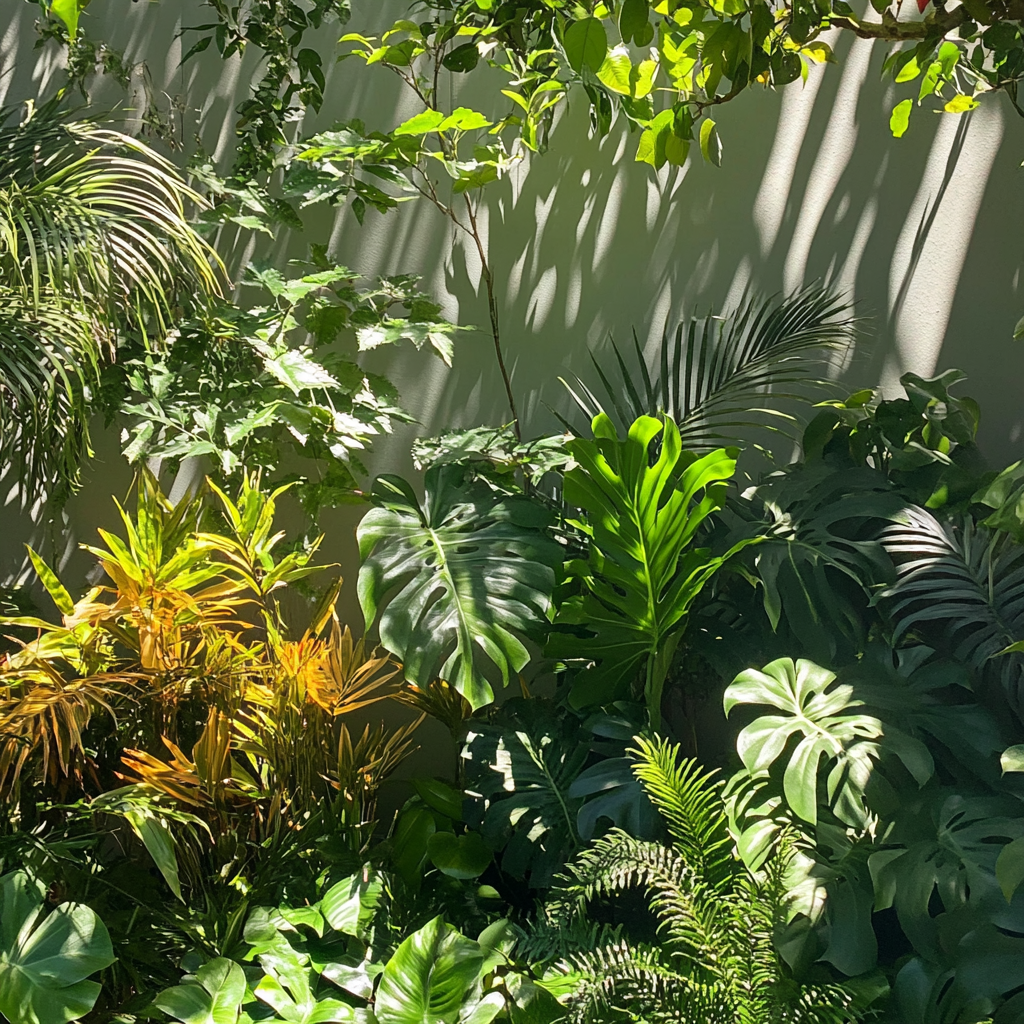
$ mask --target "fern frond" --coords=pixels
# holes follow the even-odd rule
[[[613,829],[582,854],[569,868],[571,880],[553,896],[552,903],[567,920],[585,917],[589,902],[597,898],[613,896],[635,888],[649,893],[651,908],[658,920],[666,945],[680,948],[699,961],[721,962],[727,957],[729,896],[708,887],[677,850],[660,844],[635,839],[620,829]]]
[[[648,1021],[675,1021],[681,1024],[734,1024],[735,1008],[723,999],[723,994],[718,986],[696,980],[688,973],[688,962],[657,947],[633,946],[620,942],[573,958],[562,967],[568,973],[574,973],[582,979],[569,1005],[569,1022],[604,1022],[609,1007],[624,1008]]]
[[[680,746],[660,737],[652,739],[639,736],[634,739],[638,747],[630,752],[636,759],[632,770],[665,820],[669,831],[691,869],[700,875],[706,883],[717,887],[727,882],[734,874],[726,816],[720,792],[721,783],[715,780],[716,771],[706,772],[694,759],[679,759]]]

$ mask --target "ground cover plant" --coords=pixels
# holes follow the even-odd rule
[[[346,2],[214,4],[184,60],[258,49],[264,56],[228,162],[160,156],[160,109],[145,111],[153,147],[69,110],[69,88],[86,85],[97,63],[121,75],[124,61],[86,34],[84,4],[41,3],[41,41],[68,47],[68,87],[0,130],[0,449],[52,523],[82,477],[96,412],[116,423],[135,484],[86,551],[96,562],[87,587],[68,584],[52,537],[26,552],[35,590],[4,595],[0,674],[0,1015],[12,1024],[254,1024],[460,1024],[585,1022],[1015,1024],[1024,1010],[1024,467],[987,467],[975,443],[981,413],[957,372],[902,376],[902,398],[865,388],[843,397],[826,370],[857,341],[858,321],[845,298],[819,286],[681,322],[649,358],[638,343],[571,371],[562,433],[531,437],[506,355],[514,335],[498,319],[499,281],[479,223],[487,188],[549,144],[555,111],[583,92],[596,134],[635,129],[639,164],[683,163],[693,140],[707,161],[721,156],[713,109],[756,84],[781,86],[832,55],[819,36],[829,25],[898,44],[888,69],[955,116],[998,89],[1015,101],[1021,43],[1015,9],[976,2],[899,21],[886,5],[861,20],[846,5],[526,2],[418,3],[383,35],[360,33]],[[364,369],[364,353],[400,342],[450,366],[466,336],[411,275],[370,279],[338,263],[311,224],[300,260],[281,265],[259,258],[259,238],[303,228],[303,210],[348,202],[360,224],[411,197],[429,202],[479,255],[491,342],[510,419],[415,441],[418,477],[370,476],[360,455],[406,413],[391,382]],[[361,74],[398,74],[417,107],[398,127],[350,122],[305,138],[290,127],[323,101],[328,79],[313,34],[332,24]],[[322,559],[321,511],[362,500],[352,565]],[[481,110],[444,100],[440,80],[479,69]],[[429,716],[448,732],[449,752],[411,768]],[[343,577],[355,588],[361,621],[341,621]],[[176,486],[184,459],[205,469],[193,487]],[[247,251],[244,267],[221,264],[231,238]],[[891,124],[902,135],[912,100],[898,99]]]

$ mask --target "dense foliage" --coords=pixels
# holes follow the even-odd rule
[[[22,500],[63,501],[81,482],[93,414],[118,425],[135,492],[86,551],[96,562],[87,588],[70,586],[54,541],[26,551],[35,591],[5,591],[0,679],[0,1015],[12,1024],[255,1024],[552,1024],[568,1022],[1020,1024],[1024,1008],[1024,467],[987,468],[975,442],[981,409],[957,391],[964,375],[902,376],[903,398],[861,389],[842,399],[824,369],[857,340],[847,300],[819,287],[681,323],[649,358],[638,344],[567,378],[585,422],[562,420],[565,433],[531,438],[521,418],[498,311],[500,286],[479,220],[486,187],[548,146],[555,115],[574,91],[585,96],[597,135],[617,120],[635,133],[640,164],[683,163],[692,140],[713,163],[721,152],[712,110],[755,84],[781,87],[832,56],[820,33],[832,26],[897,44],[887,67],[955,115],[995,89],[1015,98],[1022,48],[1015,9],[978,1],[909,19],[883,3],[862,20],[844,3],[521,0],[423,1],[379,37],[355,31],[346,1],[213,3],[184,60],[262,53],[229,167],[195,152],[184,167],[97,121],[69,118],[66,97],[100,64],[123,79],[125,62],[85,33],[84,2],[41,2],[41,42],[68,45],[67,86],[0,133],[0,450],[20,475]],[[423,479],[368,475],[358,455],[405,414],[393,385],[364,367],[364,353],[399,342],[451,366],[461,331],[410,275],[369,280],[335,260],[309,217],[304,264],[261,260],[260,239],[303,227],[302,211],[326,203],[394,215],[408,197],[428,201],[479,257],[493,348],[512,419],[417,440],[411,453]],[[317,40],[344,27],[343,57],[362,74],[398,74],[416,108],[399,126],[349,122],[305,139],[291,127],[323,104],[328,76]],[[349,577],[364,622],[345,626],[340,568],[319,562],[321,510],[364,500]],[[245,267],[221,266],[228,239],[246,241]],[[473,74],[473,108],[440,85]],[[912,100],[898,100],[892,129],[902,135]],[[208,473],[189,489],[183,461]]]

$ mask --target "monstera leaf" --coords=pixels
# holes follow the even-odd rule
[[[690,606],[708,580],[737,551],[754,540],[747,537],[719,556],[692,545],[698,527],[723,504],[728,483],[735,471],[736,450],[718,449],[700,458],[682,449],[678,427],[671,419],[638,418],[623,441],[608,416],[601,412],[593,419],[593,440],[575,439],[567,445],[579,465],[565,475],[564,500],[583,510],[584,516],[577,525],[590,539],[588,561],[572,560],[566,567],[582,586],[585,595],[564,602],[558,618],[563,630],[553,636],[548,649],[553,656],[593,663],[577,677],[570,698],[576,707],[604,704],[619,698],[638,675],[645,676],[644,691],[653,725],[659,724],[662,688]]]
[[[528,877],[534,887],[550,886],[553,876],[578,849],[577,816],[584,800],[571,791],[590,755],[591,740],[572,716],[559,715],[554,704],[540,699],[511,698],[486,722],[475,722],[463,751],[468,785],[467,820],[494,849],[503,849],[500,861],[503,872],[518,878]]]
[[[408,482],[396,477],[379,477],[373,492],[376,505],[359,524],[358,535],[362,564],[358,580],[359,597],[368,628],[379,618],[381,644],[403,661],[406,677],[422,689],[439,677],[453,684],[477,708],[493,701],[493,692],[479,662],[489,663],[505,682],[527,664],[529,654],[520,637],[537,630],[549,618],[556,566],[561,563],[561,548],[543,533],[551,518],[543,508],[525,499],[498,494],[483,484],[467,484],[463,467],[442,464],[427,471],[422,507]]]
[[[92,1009],[100,992],[100,984],[87,980],[89,976],[113,963],[115,959],[107,930],[95,913],[83,905],[63,903],[47,914],[44,910],[46,890],[43,884],[23,871],[15,871],[0,878],[0,1013],[14,1024],[65,1024],[86,1014]]]
[[[943,791],[935,794],[914,816],[907,815],[897,822],[890,837],[898,844],[874,853],[869,861],[875,885],[875,908],[879,911],[894,906],[902,928],[918,952],[928,959],[937,959],[948,934],[978,926],[988,913],[996,923],[1019,936],[1024,929],[1024,899],[1008,904],[997,878],[999,856],[1011,841],[1024,835],[1024,818],[1016,817],[1017,801],[997,797],[969,796]]]
[[[859,705],[849,685],[834,685],[835,674],[808,661],[783,658],[768,664],[763,671],[751,670],[741,673],[725,691],[724,705],[727,716],[739,704],[769,705],[783,714],[762,715],[741,731],[736,745],[748,779],[763,779],[795,739],[796,743],[786,761],[783,777],[783,796],[793,814],[812,826],[817,824],[819,803],[824,801],[838,818],[851,826],[862,825],[865,812],[865,791],[881,749],[882,737],[921,786],[932,776],[934,766],[922,742],[883,725],[877,718],[851,710]],[[829,769],[822,792],[818,781],[823,768]]]

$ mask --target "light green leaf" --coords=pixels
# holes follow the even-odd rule
[[[953,114],[960,114],[975,109],[978,105],[978,101],[973,97],[961,94],[957,94],[944,105],[944,111]]]
[[[300,394],[303,390],[326,387],[335,388],[339,386],[334,377],[320,364],[298,350],[291,349],[272,357],[264,358],[265,369],[296,395]]]
[[[441,111],[427,110],[416,115],[399,125],[392,133],[395,137],[425,135],[439,130],[446,117]]]
[[[39,579],[53,600],[61,614],[65,616],[70,616],[74,614],[74,603],[69,593],[60,581],[56,574],[38,554],[30,546],[26,545],[29,557]]]
[[[88,0],[83,3],[79,0],[52,0],[49,12],[59,18],[67,28],[70,41],[76,40],[79,20],[81,10],[86,6]]]
[[[893,109],[890,119],[890,128],[893,136],[899,138],[904,135],[909,125],[909,120],[913,105],[912,99],[905,99],[896,105]]]
[[[624,95],[632,95],[631,76],[633,67],[627,47],[620,45],[611,50],[602,63],[597,73],[598,78],[606,87],[615,92]]]
[[[328,924],[338,932],[362,938],[372,921],[383,890],[383,882],[375,875],[371,874],[367,877],[358,875],[342,880],[330,888],[321,899],[320,909]]]
[[[1001,766],[1003,773],[1012,772],[1024,772],[1024,745],[1016,745],[1008,748],[1003,752],[1000,758]]]
[[[902,67],[895,77],[895,83],[900,84],[913,80],[919,76],[922,70],[915,55]]]
[[[44,888],[24,871],[15,871],[0,878],[0,938],[0,1013],[16,1024],[66,1024],[91,1011],[100,992],[100,984],[87,980],[89,976],[113,963],[115,959],[107,930],[95,913],[83,905],[65,903],[44,914]]]
[[[704,160],[717,166],[721,166],[721,154],[722,148],[715,121],[710,118],[705,118],[701,124],[699,137],[701,152]]]
[[[438,916],[403,942],[385,967],[376,995],[374,1009],[378,1024],[455,1024],[460,1018],[464,1002],[476,986],[484,961],[484,952],[478,944],[463,936]]]
[[[437,130],[442,131],[453,130],[466,131],[490,127],[492,123],[482,114],[466,107],[458,107],[447,117],[443,119]]]
[[[578,465],[564,476],[565,502],[583,510],[580,527],[592,535],[588,560],[567,563],[568,574],[579,581],[585,596],[565,601],[558,621],[566,628],[552,635],[548,649],[551,656],[591,663],[576,676],[570,699],[577,706],[601,705],[625,697],[634,678],[644,678],[648,709],[655,724],[659,720],[662,684],[689,609],[707,582],[730,557],[753,540],[747,539],[717,557],[690,545],[700,524],[721,507],[729,480],[735,471],[735,450],[718,449],[698,459],[682,449],[678,428],[670,418],[638,417],[624,439],[620,439],[609,417],[602,412],[592,420],[593,440],[577,438],[566,445]],[[658,457],[650,464],[652,450]]]
[[[180,985],[164,990],[154,1000],[154,1005],[172,1018],[185,1024],[237,1024],[246,989],[246,980],[241,968],[237,963],[225,958],[217,958],[200,967],[194,976],[187,976]]]

